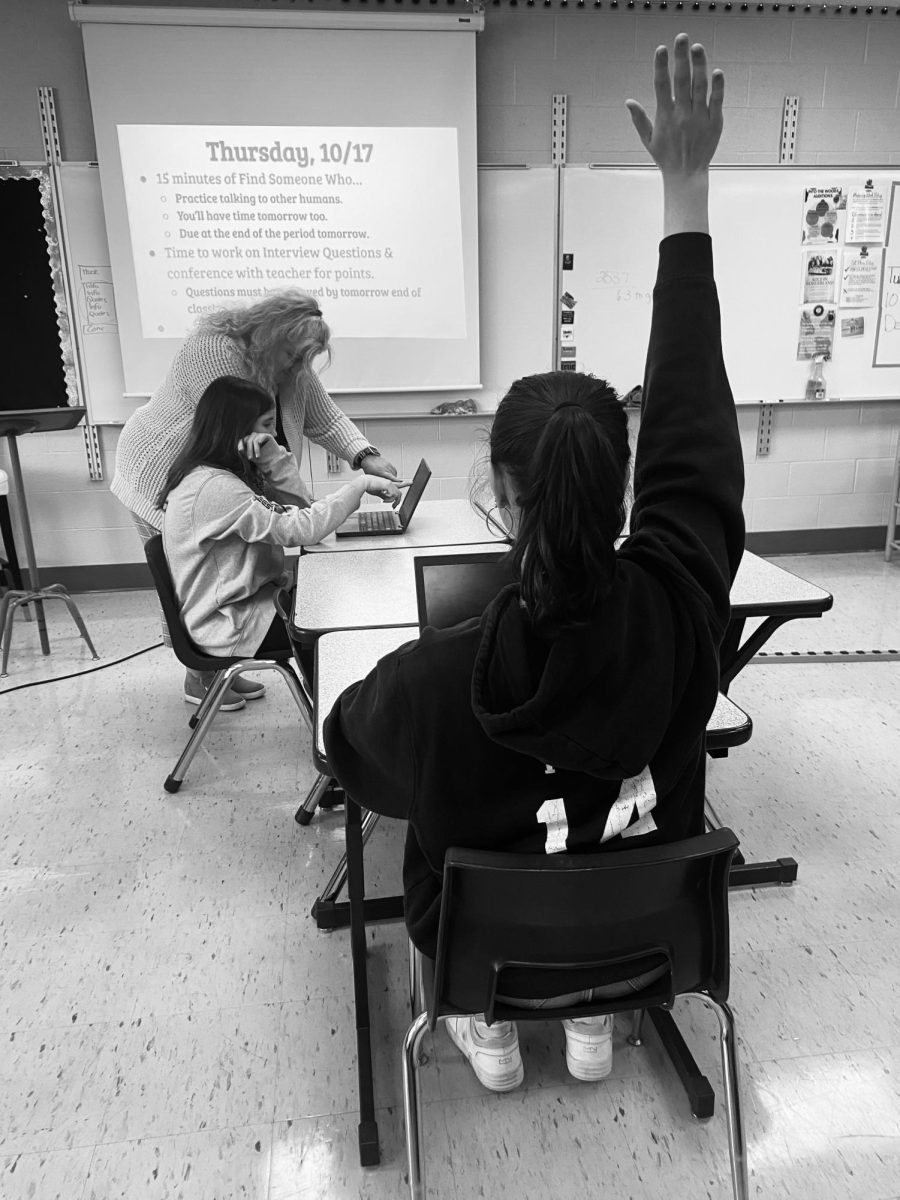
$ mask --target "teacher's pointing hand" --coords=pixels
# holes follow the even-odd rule
[[[399,477],[396,467],[382,455],[367,455],[360,461],[360,468],[365,475],[375,476],[396,481]]]

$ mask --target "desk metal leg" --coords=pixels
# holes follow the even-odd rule
[[[723,641],[720,653],[720,690],[727,695],[728,688],[736,676],[779,627],[793,619],[793,614],[784,616],[769,616],[762,623],[742,644],[738,645],[744,623],[743,620],[732,622]],[[821,614],[810,614],[820,619]]]
[[[348,879],[349,848],[342,857],[323,891],[314,903],[311,913],[320,929],[332,929],[346,927],[350,920],[350,905],[346,902],[337,902],[337,898]],[[403,896],[364,899],[364,913],[367,921],[377,922],[403,917]],[[361,825],[361,839],[364,847],[379,821],[379,815],[367,811]],[[352,800],[345,803],[352,805]]]
[[[379,1164],[380,1156],[377,1124],[375,1120],[374,1088],[366,957],[365,890],[361,809],[348,798],[345,809],[347,880],[350,914],[350,936],[353,967],[356,1022],[360,1119],[358,1130],[360,1166],[373,1166]]]

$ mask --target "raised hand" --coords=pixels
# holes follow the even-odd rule
[[[707,169],[720,139],[723,123],[724,76],[720,70],[714,71],[709,86],[705,49],[698,43],[690,46],[687,34],[679,34],[674,43],[674,73],[670,80],[668,51],[663,45],[656,50],[654,58],[654,85],[656,101],[656,121],[651,121],[642,105],[631,98],[625,102],[642,142],[665,176],[689,177]]]
[[[654,55],[654,84],[657,106],[655,120],[651,121],[643,107],[636,101],[629,99],[626,104],[639,137],[661,170],[664,188],[664,236],[687,232],[709,233],[708,208],[709,165],[721,136],[724,77],[721,71],[714,71],[709,85],[705,49],[699,44],[690,46],[687,34],[681,34],[675,39],[673,76],[670,80],[668,51],[660,46]]]

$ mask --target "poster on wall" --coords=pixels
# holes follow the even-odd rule
[[[882,187],[876,187],[870,178],[861,189],[849,189],[847,208],[847,228],[845,243],[881,243],[884,239],[886,208],[886,193]]]
[[[837,252],[833,250],[804,250],[803,277],[803,294],[802,298],[804,303],[834,302],[835,278]]]
[[[798,360],[811,360],[817,357],[821,357],[827,360],[831,358],[834,334],[835,316],[835,309],[832,305],[818,304],[805,305],[801,308],[797,355]]]
[[[804,244],[825,244],[836,243],[839,239],[839,217],[846,207],[846,199],[842,187],[807,187],[804,192],[804,210],[801,240]]]
[[[839,302],[842,307],[874,307],[878,298],[878,287],[881,255],[880,251],[871,251],[868,246],[845,249],[842,262],[840,297]]]

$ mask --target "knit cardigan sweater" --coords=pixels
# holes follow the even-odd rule
[[[198,401],[208,385],[219,376],[230,375],[249,380],[252,373],[239,345],[227,336],[196,333],[188,337],[179,350],[162,385],[154,393],[149,402],[136,410],[123,427],[116,452],[116,471],[110,490],[127,508],[155,528],[162,530],[162,513],[156,503],[170,466],[186,443]],[[349,462],[370,443],[350,419],[334,404],[315,373],[310,373],[305,387],[299,385],[290,396],[280,395],[278,401],[286,438],[298,464],[301,460],[304,433],[310,440]]]

